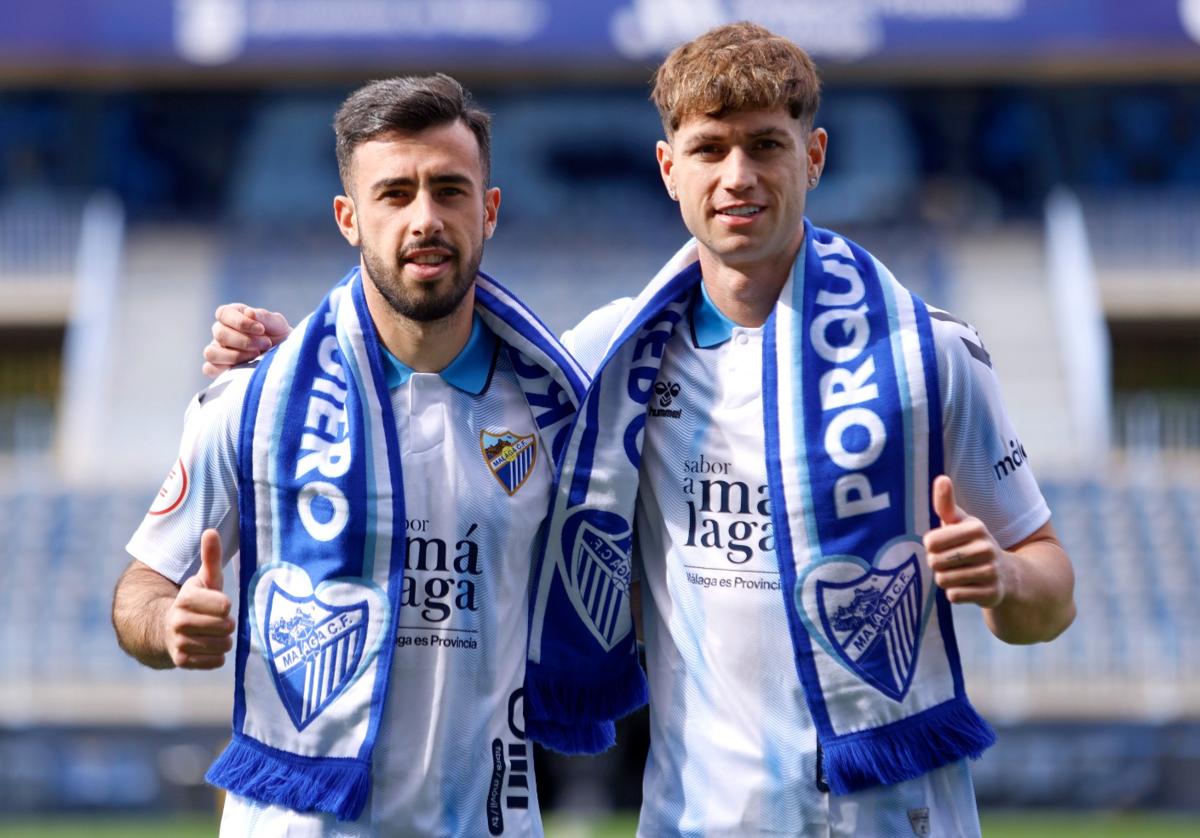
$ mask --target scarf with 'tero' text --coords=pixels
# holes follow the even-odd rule
[[[208,781],[247,798],[300,811],[334,813],[340,821],[359,818],[371,790],[371,761],[387,695],[404,569],[406,530],[401,446],[389,396],[382,353],[356,267],[282,343],[264,357],[253,374],[243,408],[239,447],[240,591],[232,741],[208,772]],[[507,352],[540,434],[556,462],[588,377],[539,320],[499,283],[480,273],[475,286],[476,310]],[[610,738],[609,725],[584,723],[579,740]],[[513,453],[506,468],[531,467],[532,457]]]

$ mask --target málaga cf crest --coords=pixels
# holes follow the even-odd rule
[[[273,583],[269,593],[265,619],[265,641],[272,672],[281,699],[297,729],[302,730],[342,693],[357,673],[365,645],[368,608],[366,601],[341,607],[321,602],[314,593],[306,597],[295,597]]]
[[[921,581],[917,558],[913,557],[891,570],[872,569],[857,579],[843,582],[817,581],[816,586],[818,607],[825,635],[832,641],[836,653],[850,669],[886,695],[898,701],[907,693],[915,670],[922,608]]]
[[[487,464],[490,470],[511,497],[523,484],[532,470],[537,454],[537,443],[535,434],[520,436],[506,430],[496,434],[484,431],[480,435],[480,446]]]
[[[573,590],[577,610],[601,646],[609,652],[631,629],[629,609],[624,605],[629,593],[631,574],[630,550],[633,534],[628,523],[613,513],[595,510],[584,510],[571,516],[563,526],[564,545],[570,566],[568,570],[569,585]]]

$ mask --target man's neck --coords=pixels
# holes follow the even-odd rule
[[[365,287],[367,305],[381,341],[396,358],[415,372],[441,372],[456,358],[468,342],[472,328],[474,304],[474,285],[470,288],[458,307],[447,317],[432,321],[417,321],[401,316],[383,298],[368,280]]]
[[[746,327],[758,327],[764,325],[789,277],[798,250],[793,250],[777,259],[745,266],[734,266],[724,262],[702,245],[699,250],[702,277],[708,295],[719,311],[738,325]]]

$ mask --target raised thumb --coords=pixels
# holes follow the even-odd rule
[[[965,513],[956,503],[953,481],[947,475],[938,475],[933,484],[932,491],[933,509],[943,525],[957,523],[965,517]]]
[[[205,530],[202,535],[200,551],[201,566],[197,576],[199,581],[207,590],[223,590],[222,546],[219,532],[215,529],[210,528]]]

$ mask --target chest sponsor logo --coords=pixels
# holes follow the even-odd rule
[[[189,487],[189,477],[181,457],[169,472],[147,513],[153,516],[161,516],[169,514],[181,506],[187,495]]]
[[[475,649],[479,646],[476,637],[478,622],[473,616],[480,608],[479,586],[483,584],[484,574],[480,527],[479,523],[471,523],[457,540],[440,537],[432,533],[450,534],[448,530],[433,528],[429,518],[409,518],[407,524],[405,558],[400,600],[401,613],[396,640],[397,646]]]
[[[822,627],[842,662],[863,679],[894,700],[901,701],[908,690],[915,672],[923,602],[918,558],[914,556],[899,566],[888,570],[873,568],[856,579],[842,582],[816,581],[817,603]]]
[[[1027,462],[1028,457],[1022,443],[1016,439],[1009,439],[1007,453],[993,464],[993,468],[996,480],[1001,481],[1011,474],[1013,474]]]
[[[534,434],[519,436],[507,430],[497,433],[482,431],[480,435],[480,446],[485,462],[492,473],[510,497],[514,495],[526,481],[536,462],[537,452],[537,440]]]
[[[274,583],[270,591],[265,616],[265,641],[272,672],[279,695],[297,730],[302,730],[341,695],[358,672],[365,646],[369,607],[365,598],[360,602],[339,606],[323,602],[314,593],[302,598],[289,593]]]

